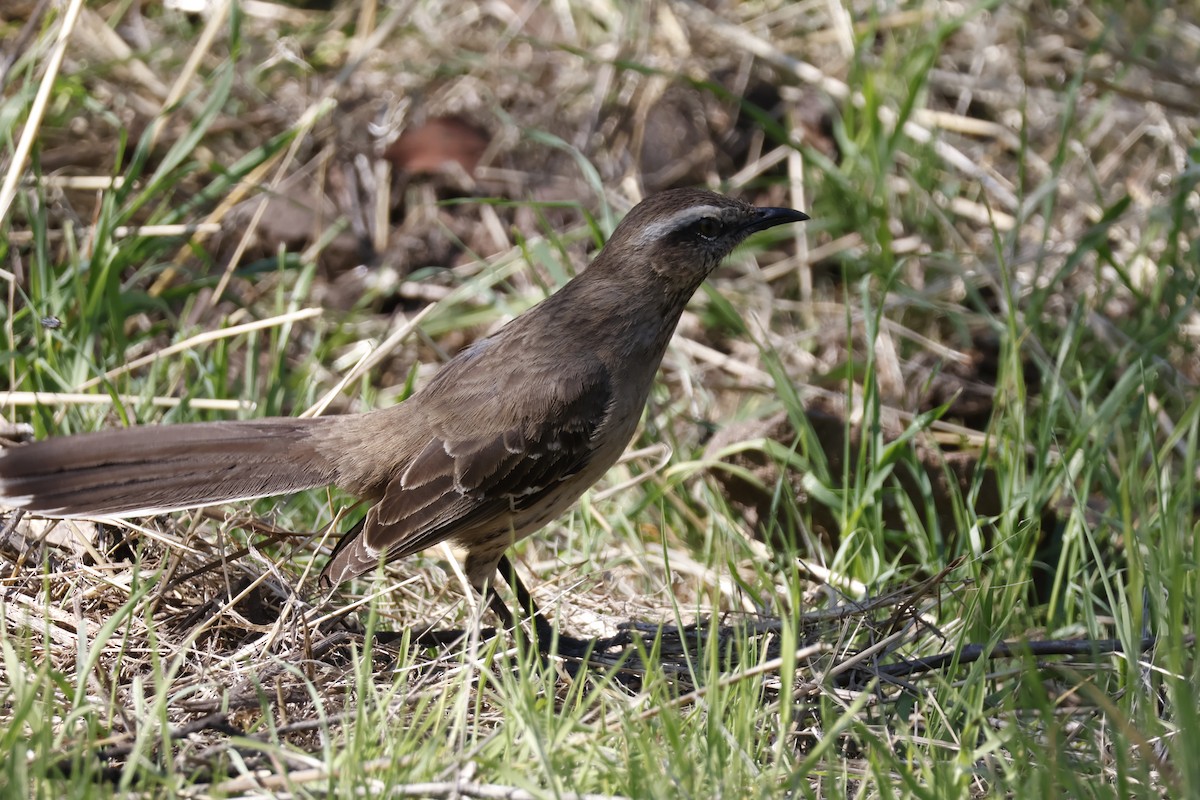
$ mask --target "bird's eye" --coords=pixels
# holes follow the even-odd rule
[[[695,227],[696,232],[702,237],[706,239],[714,239],[720,234],[720,224],[714,217],[704,217],[696,222]]]

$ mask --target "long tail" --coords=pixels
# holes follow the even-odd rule
[[[49,516],[140,516],[213,504],[289,493],[333,483],[337,473],[327,448],[320,447],[320,437],[337,418],[270,418],[257,420],[138,427],[57,438],[0,451],[0,502]]]

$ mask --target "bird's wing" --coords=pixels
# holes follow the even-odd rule
[[[383,553],[388,561],[403,557],[495,519],[499,534],[508,523],[508,515],[534,506],[562,482],[586,467],[594,453],[593,436],[606,417],[613,394],[608,370],[594,369],[571,380],[551,380],[544,385],[544,402],[530,415],[528,403],[515,404],[497,393],[485,399],[477,395],[463,401],[463,417],[431,423],[429,441],[387,485],[380,500],[368,513],[359,535],[340,542],[326,570],[327,579],[334,584],[374,568]],[[523,416],[503,411],[509,407],[525,409]]]

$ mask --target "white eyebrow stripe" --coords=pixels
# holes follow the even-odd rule
[[[652,222],[641,227],[633,241],[636,245],[645,245],[662,238],[666,235],[689,225],[705,217],[723,218],[725,210],[721,207],[705,205],[706,206],[692,206],[681,210],[665,219]]]

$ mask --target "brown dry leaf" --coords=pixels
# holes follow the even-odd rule
[[[410,174],[435,174],[454,169],[453,165],[457,165],[469,176],[474,177],[475,170],[490,142],[488,132],[458,116],[432,117],[422,125],[406,129],[383,153],[383,158],[391,162],[397,169]]]

